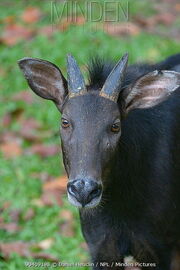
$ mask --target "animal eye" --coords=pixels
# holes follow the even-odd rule
[[[115,121],[111,127],[111,131],[115,133],[119,132],[120,130],[121,125],[120,127],[120,121],[118,120],[119,121]]]
[[[64,119],[62,119],[61,124],[63,128],[68,128],[70,125],[68,120]]]

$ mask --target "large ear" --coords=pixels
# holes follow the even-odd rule
[[[34,92],[41,97],[47,99],[54,101],[57,107],[61,110],[62,105],[65,98],[67,94],[67,83],[59,68],[55,65],[47,61],[39,59],[31,58],[24,58],[18,61],[19,66],[23,73],[29,85]]]
[[[180,85],[180,73],[172,71],[158,71],[156,70],[145,75],[138,79],[133,86],[123,91],[122,96],[124,104],[123,105],[123,110],[125,114],[126,114],[133,109],[140,108],[149,108],[154,106],[158,104],[167,99],[169,95],[173,93]]]

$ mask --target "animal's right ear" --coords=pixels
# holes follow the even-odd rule
[[[67,86],[67,82],[63,75],[58,67],[50,62],[39,59],[31,58],[24,58],[18,61],[19,66],[23,73],[31,89],[38,95],[43,98],[51,100],[55,103],[57,107],[61,110],[62,106],[63,103],[65,98],[68,93]]]
[[[164,70],[156,71],[158,70],[151,72],[139,78],[133,85],[126,89],[122,92],[122,100],[124,104],[122,105],[124,114],[127,115],[131,110],[136,109],[143,109],[150,108],[166,100],[180,85],[180,73],[174,71]]]

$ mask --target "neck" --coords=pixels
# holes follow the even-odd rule
[[[146,199],[146,186],[144,182],[145,169],[140,158],[140,153],[137,148],[137,144],[131,144],[131,147],[127,148],[121,143],[120,143],[114,158],[110,160],[109,169],[105,172],[104,179],[104,189],[103,193],[102,204],[105,209],[109,209],[111,214],[121,217],[125,217],[127,218],[132,217],[136,217],[144,211],[144,207]]]

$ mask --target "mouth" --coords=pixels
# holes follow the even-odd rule
[[[69,202],[74,206],[78,208],[93,208],[97,206],[99,204],[101,200],[102,194],[98,197],[93,198],[91,201],[85,204],[80,202],[73,196],[67,192]]]

